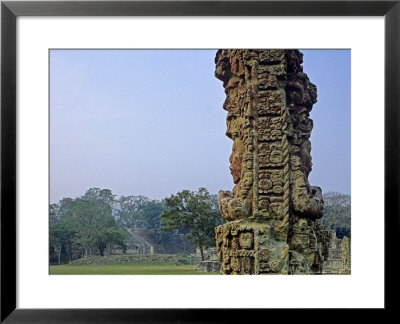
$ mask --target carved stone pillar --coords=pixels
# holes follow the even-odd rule
[[[342,267],[342,271],[346,272],[350,272],[351,270],[351,240],[345,236],[344,235],[341,246]]]
[[[218,255],[222,274],[290,274],[320,272],[321,268],[323,247],[318,238],[320,232],[314,221],[322,215],[323,202],[321,188],[309,186],[308,177],[312,166],[310,153],[311,145],[309,139],[314,124],[308,116],[317,97],[316,86],[310,82],[302,67],[302,54],[297,50],[274,50],[218,50],[215,61],[216,65],[215,76],[222,81],[226,96],[223,108],[228,112],[226,135],[233,140],[232,154],[229,159],[234,185],[232,192],[219,191],[218,202],[221,213],[227,222],[216,228],[216,235]]]

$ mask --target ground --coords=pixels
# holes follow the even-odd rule
[[[206,273],[196,272],[195,269],[198,265],[177,265],[172,262],[126,262],[128,263],[116,264],[82,264],[78,265],[74,264],[68,265],[52,265],[49,269],[49,274],[54,275],[110,275],[219,275],[219,273]]]

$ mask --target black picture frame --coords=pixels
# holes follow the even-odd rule
[[[160,322],[167,323],[233,322],[245,314],[254,318],[265,315],[266,310],[214,309],[135,309],[16,309],[16,192],[17,188],[16,177],[16,133],[16,20],[18,16],[384,16],[385,22],[385,204],[385,310],[394,309],[396,301],[393,296],[399,280],[395,273],[396,245],[394,240],[399,234],[399,183],[400,179],[399,168],[400,145],[399,140],[400,116],[399,112],[400,94],[400,0],[388,1],[284,1],[169,1],[1,1],[1,243],[1,322],[8,323],[136,323]]]

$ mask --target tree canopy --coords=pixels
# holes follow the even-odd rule
[[[173,250],[179,249],[183,246],[186,247],[186,240],[172,231],[162,231],[160,227],[161,214],[165,207],[163,201],[151,200],[144,196],[126,196],[116,197],[111,190],[93,187],[89,189],[81,196],[77,198],[63,198],[57,203],[49,204],[49,257],[51,263],[62,263],[69,262],[87,255],[100,255],[111,254],[115,248],[121,248],[123,252],[126,251],[129,233],[126,228],[142,229],[147,237],[151,237],[160,249]]]
[[[116,211],[116,216],[119,223],[125,226],[132,228],[141,228],[146,229],[152,231],[158,231],[160,228],[160,216],[163,210],[164,210],[164,206],[162,202],[154,200],[149,200],[147,197],[139,195],[140,196],[121,196],[117,203],[118,203],[118,208]]]
[[[126,228],[142,229],[150,233],[155,238],[155,243],[166,249],[176,248],[186,251],[186,241],[199,248],[203,260],[205,248],[215,247],[215,227],[223,223],[218,207],[216,195],[210,195],[206,188],[200,188],[196,191],[183,190],[161,201],[150,199],[144,196],[122,196],[118,198],[108,189],[102,189],[93,187],[77,198],[63,198],[58,203],[49,205],[49,252],[51,263],[69,262],[86,255],[111,253],[118,246],[125,252],[127,240]],[[340,239],[344,236],[351,237],[351,200],[349,195],[333,192],[324,193],[324,205],[323,216],[318,222],[328,230],[334,230]],[[184,234],[185,239],[176,233]]]
[[[61,264],[61,255],[67,256],[70,262],[77,253],[79,256],[97,254],[103,255],[106,248],[110,251],[117,245],[124,248],[126,239],[124,233],[118,229],[114,216],[112,214],[112,207],[114,203],[114,196],[108,188],[103,190],[96,188],[90,188],[82,197],[74,199],[68,198],[64,198],[57,204],[51,204],[49,210],[50,257],[53,251],[57,256],[57,262]]]
[[[177,230],[181,233],[185,233],[190,243],[198,247],[201,254],[202,260],[204,260],[204,249],[215,245],[215,227],[223,223],[223,219],[220,214],[219,210],[215,207],[208,191],[204,187],[194,191],[184,190],[165,199],[164,202],[166,208],[161,215],[161,228],[165,230]]]
[[[331,230],[336,231],[337,237],[341,238],[344,236],[351,237],[351,199],[350,195],[340,193],[336,192],[328,192],[323,195],[324,203],[323,216],[318,222],[322,224],[327,230]]]

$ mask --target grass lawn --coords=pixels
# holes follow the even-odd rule
[[[49,270],[49,274],[54,275],[219,275],[219,273],[208,273],[196,272],[195,269],[198,265],[175,265],[175,263],[151,262],[129,262],[131,263],[117,264],[95,264],[73,265],[52,265]]]

